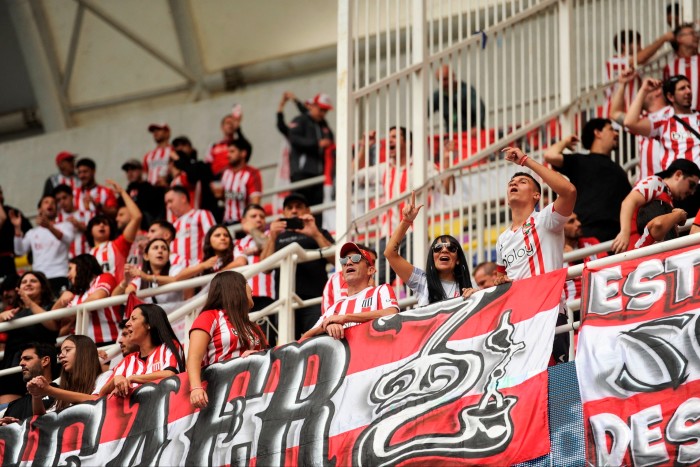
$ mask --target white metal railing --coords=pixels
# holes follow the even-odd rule
[[[337,171],[350,177],[337,177],[336,229],[352,239],[370,245],[381,254],[387,236],[398,221],[398,209],[415,189],[420,203],[426,205],[407,241],[406,255],[413,264],[424,264],[428,239],[444,233],[453,235],[464,244],[469,259],[475,263],[492,258],[497,236],[509,222],[510,213],[504,206],[506,180],[519,168],[505,163],[497,152],[506,145],[517,144],[541,162],[543,149],[571,133],[578,133],[589,118],[606,115],[608,98],[619,69],[604,74],[606,61],[615,56],[628,64],[641,66],[641,55],[630,46],[623,54],[613,51],[613,37],[629,29],[640,32],[643,47],[669,31],[665,13],[667,2],[660,0],[505,0],[501,1],[405,0],[340,0],[339,5]],[[389,135],[393,126],[405,126],[414,137],[402,144],[412,156],[391,161]],[[670,57],[670,46],[664,45],[642,66],[642,73],[658,76]],[[699,0],[684,0],[672,17],[691,19],[700,6]],[[635,157],[628,141],[621,137],[621,147],[613,156],[623,166]],[[434,165],[443,178],[454,177],[454,188],[446,191],[428,169]],[[407,172],[406,183],[387,184],[392,172]],[[438,77],[458,84],[443,87]],[[454,143],[451,155],[442,138]],[[403,149],[400,141],[395,148],[400,155]],[[388,268],[380,280],[389,280]]]

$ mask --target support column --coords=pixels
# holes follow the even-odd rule
[[[201,58],[201,51],[197,39],[197,33],[191,12],[190,3],[188,0],[169,0],[169,4],[172,16],[175,26],[175,30],[185,66],[193,74],[196,79],[196,87],[195,91],[198,97],[207,97],[209,93],[204,83],[204,67]]]
[[[558,25],[559,45],[560,93],[560,105],[566,105],[572,102],[573,94],[573,65],[572,61],[573,51],[573,37],[574,32],[571,14],[573,0],[560,0],[558,7]],[[572,111],[566,111],[560,118],[562,136],[573,134],[574,128],[574,115]]]
[[[23,0],[11,0],[7,2],[10,16],[16,31],[21,49],[41,115],[44,128],[47,132],[63,130],[71,126],[71,119],[62,96],[59,77],[53,72],[49,58],[48,52],[44,46],[30,3]]]

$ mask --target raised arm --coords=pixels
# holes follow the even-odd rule
[[[685,210],[678,208],[674,208],[671,213],[658,216],[651,220],[646,226],[650,234],[655,241],[663,241],[668,232],[677,226],[681,226],[684,225],[687,219],[687,214]]]
[[[541,177],[542,181],[548,185],[558,196],[554,203],[554,210],[561,215],[565,216],[569,216],[573,211],[577,196],[577,192],[575,186],[563,176],[555,171],[537,162],[533,159],[527,156],[518,148],[507,147],[502,150],[505,154],[505,158],[509,161],[530,169],[536,174]]]
[[[675,37],[673,31],[668,31],[656,39],[650,44],[643,48],[637,55],[637,64],[642,65],[648,62],[661,47],[667,42],[673,41]],[[634,56],[630,56],[629,59],[630,66],[634,66],[633,60]]]
[[[564,161],[563,151],[566,149],[575,150],[575,145],[579,142],[579,138],[575,135],[571,135],[555,143],[544,149],[544,158],[546,162],[555,167],[559,168],[563,167]]]
[[[412,192],[410,203],[407,203],[402,210],[402,217],[398,225],[394,231],[385,248],[384,255],[391,267],[401,279],[405,283],[409,281],[415,267],[399,254],[400,245],[408,230],[412,225],[419,212],[423,205],[416,206],[416,201],[415,192]]]
[[[624,126],[630,131],[635,134],[648,137],[651,133],[651,122],[647,119],[642,119],[641,117],[644,101],[649,92],[653,91],[661,87],[662,81],[649,78],[646,78],[630,106],[624,118]]]
[[[112,180],[106,180],[106,183],[111,186],[114,191],[120,195],[130,215],[130,219],[124,229],[123,234],[126,241],[130,243],[133,243],[136,237],[143,216],[140,210],[136,204],[125,189]]]
[[[638,77],[637,73],[633,68],[629,68],[622,71],[618,77],[618,84],[611,99],[610,118],[614,121],[621,125],[624,125],[625,113],[625,94],[627,85]]]

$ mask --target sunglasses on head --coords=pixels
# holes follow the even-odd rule
[[[344,265],[348,264],[349,261],[356,264],[365,259],[362,255],[358,253],[355,253],[339,259],[340,264],[344,266]]]
[[[440,253],[443,249],[447,249],[450,253],[456,253],[458,249],[459,248],[455,245],[451,243],[436,243],[432,248],[434,253]]]

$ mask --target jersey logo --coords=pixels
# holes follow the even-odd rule
[[[370,298],[365,298],[362,302],[362,308],[366,308],[371,307],[371,306],[373,302],[373,297],[368,297]]]
[[[679,141],[684,140],[689,138],[687,132],[671,132],[671,139],[675,141]]]
[[[533,256],[535,252],[534,247],[531,245],[526,247],[522,247],[517,250],[513,249],[511,252],[504,254],[503,259],[506,267],[507,267],[513,264],[518,260],[525,257],[529,257]]]

